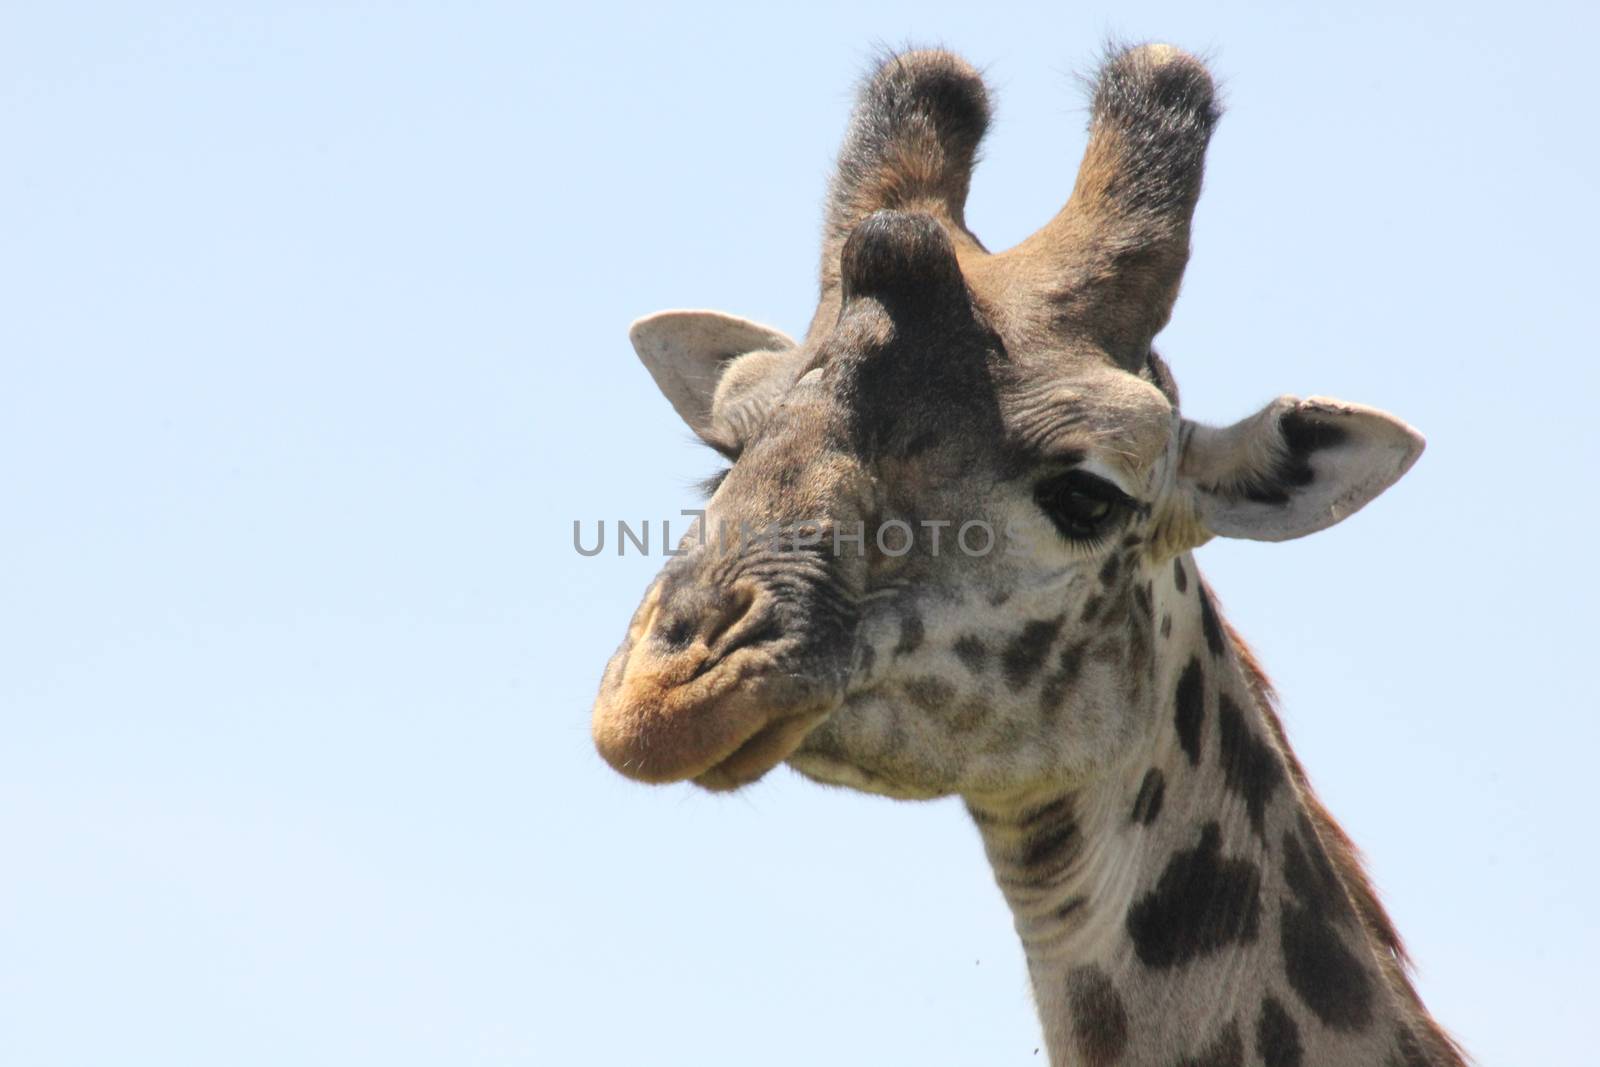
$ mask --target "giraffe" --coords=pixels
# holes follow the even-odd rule
[[[1462,1065],[1463,1056],[1413,992],[1404,950],[1348,839],[1318,801],[1283,732],[1268,679],[1221,613],[1190,552],[1215,536],[1278,542],[1336,524],[1400,479],[1422,452],[1422,436],[1391,414],[1334,399],[1282,397],[1234,425],[1216,429],[1184,419],[1172,375],[1150,344],[1169,316],[1186,265],[1206,146],[1220,113],[1206,66],[1174,46],[1147,45],[1109,51],[1093,83],[1089,142],[1067,205],[1040,230],[1007,252],[990,253],[964,225],[963,202],[991,105],[983,80],[963,59],[939,50],[889,55],[864,82],[828,193],[817,309],[804,340],[719,312],[664,312],[635,322],[630,338],[664,395],[697,435],[727,459],[696,528],[650,586],[603,676],[591,723],[598,751],[619,773],[644,782],[692,781],[710,790],[739,789],[782,762],[821,782],[909,800],[959,795],[977,829],[1021,941],[1052,1065]]]

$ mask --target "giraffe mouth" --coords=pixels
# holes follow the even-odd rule
[[[648,783],[691,781],[711,791],[728,791],[756,781],[791,754],[842,704],[850,673],[854,622],[794,606],[792,589],[788,601],[752,582],[707,589],[692,572],[688,577],[669,569],[646,594],[621,646],[608,664],[594,705],[593,737],[599,753],[618,773]]]
[[[594,708],[593,734],[599,752],[613,768],[629,778],[654,784],[689,780],[711,791],[729,791],[754,782],[792,754],[841,702],[825,672],[798,670],[777,650],[761,647],[741,649],[709,663],[702,655],[661,657],[647,647],[619,650],[620,663],[609,669]]]
[[[723,792],[735,790],[758,780],[795,752],[815,728],[825,721],[830,713],[828,708],[780,718],[761,728],[726,758],[692,779],[696,785],[713,792]]]

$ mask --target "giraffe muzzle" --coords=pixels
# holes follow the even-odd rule
[[[790,755],[842,701],[849,646],[837,641],[818,642],[814,630],[790,625],[796,614],[755,583],[737,584],[726,590],[700,591],[679,587],[665,574],[650,590],[630,625],[628,635],[608,665],[594,706],[592,729],[597,750],[616,771],[641,782],[662,783],[691,780],[710,790],[728,790],[753,782]]]

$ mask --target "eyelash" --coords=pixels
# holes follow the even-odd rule
[[[699,482],[697,487],[704,497],[708,499],[715,493],[731,471],[731,467],[725,467]]]

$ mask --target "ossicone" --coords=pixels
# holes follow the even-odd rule
[[[861,298],[872,298],[883,304],[891,313],[920,305],[932,308],[946,307],[953,301],[966,304],[967,290],[953,246],[943,224],[927,213],[880,210],[869,215],[853,228],[842,250],[840,267],[845,305]]]

